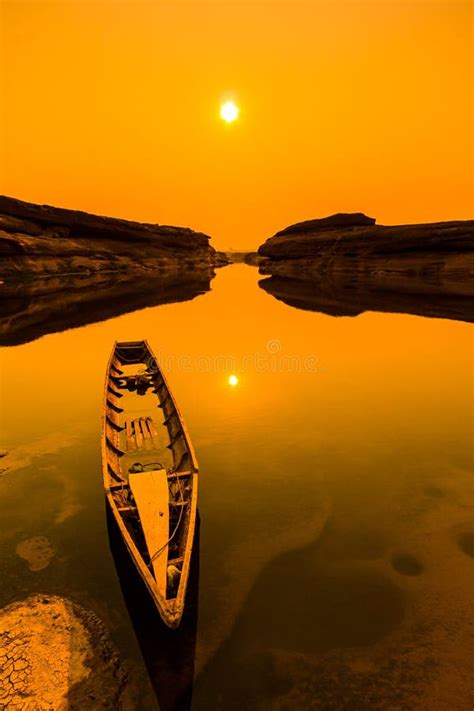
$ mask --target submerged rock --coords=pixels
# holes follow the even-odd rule
[[[58,711],[69,709],[122,709],[121,701],[127,680],[127,675],[109,639],[103,623],[93,613],[66,599],[54,596],[34,595],[19,602],[15,602],[0,611],[0,708],[37,709],[54,709]]]
[[[48,539],[44,537],[40,536],[26,539],[20,542],[16,547],[16,552],[18,556],[27,561],[30,571],[39,571],[47,567],[54,555],[54,551]]]

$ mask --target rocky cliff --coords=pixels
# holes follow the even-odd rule
[[[207,235],[185,228],[141,223],[114,218],[97,216],[83,212],[29,203],[0,195],[0,276],[20,276],[85,272],[124,271],[139,271],[189,268],[211,269],[217,261]]]
[[[273,281],[261,281],[262,287],[279,298],[300,307],[337,314],[354,315],[365,310],[400,311],[425,315],[473,320],[474,311],[474,221],[462,221],[394,226],[375,225],[375,220],[360,213],[335,215],[290,226],[269,239],[259,248],[261,274],[273,276]]]

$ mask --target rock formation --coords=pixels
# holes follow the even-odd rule
[[[5,196],[0,196],[0,276],[15,276],[133,270],[137,271],[190,268],[213,268],[216,252],[209,244],[209,236],[187,228],[139,223],[115,218],[97,216],[83,212],[28,203]]]
[[[358,213],[353,215],[342,214],[296,224],[283,230],[266,241],[259,249],[261,273],[274,279],[261,281],[261,287],[288,303],[299,307],[340,315],[355,315],[365,310],[396,311],[432,316],[471,320],[474,316],[474,221],[462,221],[394,226],[377,226],[374,219]]]
[[[303,221],[290,226],[276,233],[275,237],[290,234],[306,234],[310,232],[318,232],[364,226],[371,226],[375,224],[376,220],[361,213],[339,213],[326,217]]]

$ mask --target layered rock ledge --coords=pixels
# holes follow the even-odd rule
[[[260,271],[273,279],[260,282],[263,288],[291,305],[337,315],[355,315],[367,310],[393,311],[466,320],[473,320],[474,313],[474,220],[393,226],[376,225],[375,220],[360,213],[333,215],[329,217],[295,224],[279,232],[264,243],[257,251],[261,258]]]
[[[10,197],[0,196],[0,276],[32,276],[36,275],[133,270],[137,271],[190,268],[211,269],[219,261],[207,235],[187,228],[135,222],[116,218],[98,216],[79,211],[27,203]]]

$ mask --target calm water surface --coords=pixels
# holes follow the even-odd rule
[[[2,446],[9,451],[10,467],[0,478],[0,606],[37,591],[64,595],[95,611],[106,623],[130,673],[136,708],[154,709],[157,696],[165,710],[194,666],[193,709],[410,708],[469,709],[467,693],[472,648],[466,625],[472,617],[473,543],[471,326],[462,322],[373,313],[339,318],[292,309],[259,289],[257,271],[242,264],[220,270],[209,293],[187,302],[150,308],[86,327],[47,336],[27,344],[2,350]],[[191,434],[200,465],[200,529],[189,619],[177,637],[163,631],[131,577],[114,533],[107,525],[100,466],[100,420],[105,366],[114,341],[147,338],[164,367]],[[34,572],[16,550],[23,540],[37,536],[48,538],[53,554],[48,566]],[[233,372],[240,380],[234,387],[227,382]],[[139,645],[151,671],[151,685]]]

